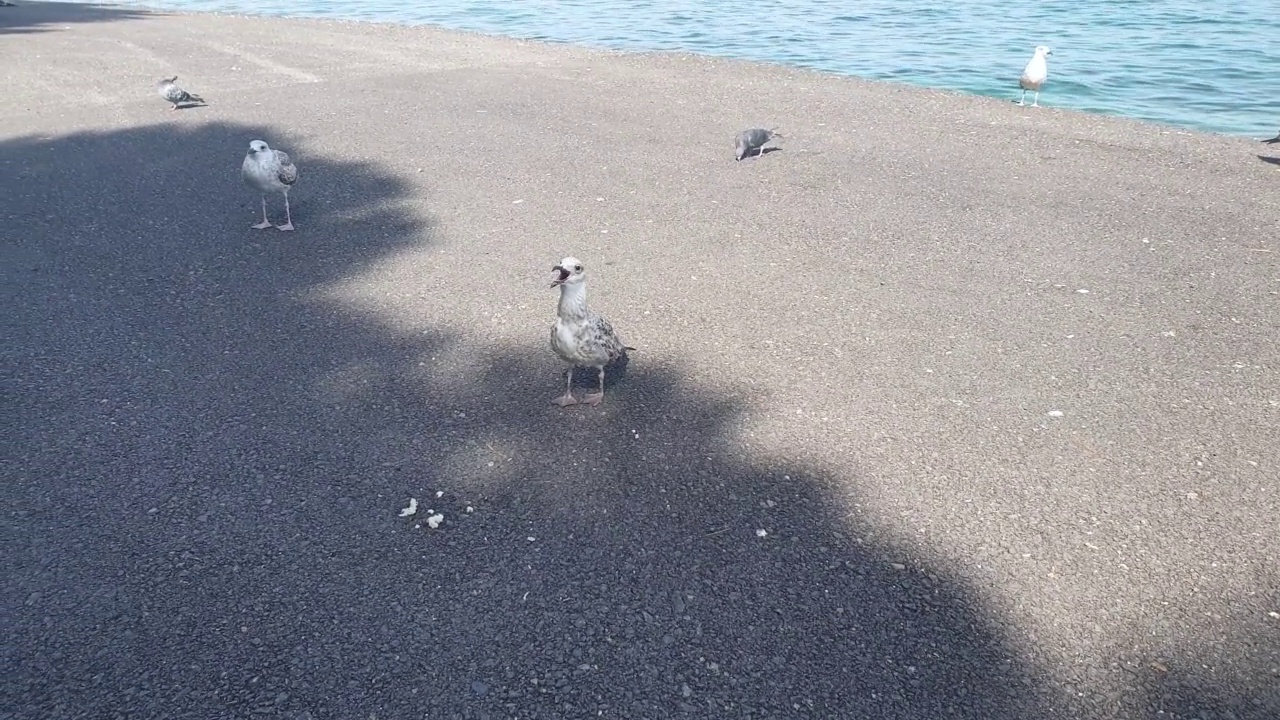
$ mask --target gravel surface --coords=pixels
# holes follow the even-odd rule
[[[141,13],[97,7],[25,4],[0,11],[0,220],[3,224],[5,678],[0,718],[829,718],[1272,718],[1280,714],[1280,182],[1270,146],[1125,121],[764,66],[679,55],[630,55],[396,26]],[[556,408],[564,370],[546,344],[556,305],[549,267],[570,253],[586,264],[591,301],[636,349],[599,408]],[[254,138],[290,153],[301,176],[290,196],[296,232],[254,231],[260,198],[239,180],[240,160]],[[747,126],[784,127],[780,150],[734,163],[733,133]],[[152,86],[174,73],[209,105],[173,113]]]

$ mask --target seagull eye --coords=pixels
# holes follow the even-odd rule
[[[581,272],[583,268],[582,267],[581,265],[575,265],[575,271],[577,272]]]

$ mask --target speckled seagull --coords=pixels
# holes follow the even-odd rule
[[[298,172],[287,153],[272,149],[263,140],[255,140],[250,143],[248,152],[242,163],[242,180],[262,192],[262,204],[263,218],[262,222],[251,226],[256,229],[265,229],[272,226],[267,215],[265,195],[269,192],[278,192],[283,194],[286,208],[286,224],[277,228],[283,231],[294,231],[288,199],[288,191],[297,182]]]
[[[176,84],[177,76],[160,80],[157,84],[157,90],[158,94],[173,105],[172,110],[177,111],[182,104],[198,103],[205,106],[205,100],[197,95],[192,94],[183,89]]]
[[[1019,84],[1022,91],[1018,105],[1025,105],[1025,93],[1029,90],[1034,92],[1032,107],[1038,107],[1038,95],[1048,75],[1047,62],[1046,57],[1052,54],[1052,50],[1046,46],[1036,46],[1033,57],[1025,67],[1019,80]]]
[[[764,146],[771,141],[782,136],[773,129],[752,128],[738,133],[735,139],[735,159],[739,161],[745,157],[754,153],[761,157],[764,153]]]
[[[598,368],[599,376],[599,391],[585,395],[581,402],[593,406],[598,405],[604,397],[605,367],[626,356],[627,350],[635,350],[623,344],[608,321],[588,309],[587,305],[584,267],[575,257],[567,257],[551,269],[555,274],[551,287],[561,287],[557,318],[550,335],[551,347],[560,358],[570,364],[566,381],[566,393],[552,401],[562,407],[578,404],[571,391],[573,368],[577,366]]]

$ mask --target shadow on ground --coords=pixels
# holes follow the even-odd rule
[[[556,362],[544,347],[483,348],[442,326],[397,334],[316,291],[400,250],[434,241],[432,223],[402,203],[414,188],[373,164],[352,164],[282,143],[300,165],[294,234],[251,231],[258,198],[240,185],[237,167],[250,138],[277,138],[271,127],[159,125],[111,133],[13,140],[0,145],[5,223],[5,406],[9,510],[4,557],[9,628],[5,704],[12,718],[135,717],[439,718],[690,717],[964,718],[994,720],[1074,716],[1040,672],[1019,660],[998,619],[945,568],[916,564],[857,524],[829,493],[830,479],[787,458],[752,457],[733,442],[741,401],[684,385],[673,371],[639,354],[600,410],[554,408]],[[485,352],[488,371],[460,379],[438,364],[456,347]],[[396,517],[411,494],[422,502],[417,517]],[[445,515],[439,530],[425,528],[429,509]]]
[[[0,35],[31,32],[41,32],[58,29],[58,26],[79,23],[115,21],[126,20],[152,14],[123,7],[109,5],[51,2],[27,2],[14,2],[11,6],[0,6]]]
[[[1181,720],[1200,720],[1210,718],[1221,718],[1235,720],[1264,720],[1280,716],[1280,675],[1274,665],[1255,672],[1254,677],[1264,677],[1270,673],[1272,680],[1271,686],[1258,688],[1242,688],[1237,685],[1237,678],[1217,677],[1204,669],[1209,666],[1199,662],[1198,652],[1177,653],[1169,662],[1157,663],[1155,668],[1140,668],[1134,682],[1146,691],[1148,700],[1146,709],[1148,716]],[[1262,645],[1275,643],[1267,636],[1274,635],[1275,630],[1267,629],[1266,634],[1250,638],[1236,637],[1234,641]]]
[[[1280,631],[1275,614],[1265,615],[1240,607],[1229,607],[1211,632],[1199,627],[1203,620],[1172,611],[1155,627],[1140,628],[1113,653],[1127,678],[1133,697],[1145,700],[1145,706],[1129,707],[1123,715],[1132,716],[1144,712],[1147,716],[1183,720],[1219,719],[1236,720],[1261,720],[1280,717]],[[1274,571],[1260,571],[1252,579],[1264,607],[1280,608],[1280,579]],[[1225,673],[1217,669],[1230,667],[1235,672]],[[1159,648],[1152,653],[1151,644]]]

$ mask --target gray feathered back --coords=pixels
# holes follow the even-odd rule
[[[776,133],[776,129],[751,128],[738,133],[735,140],[736,159],[740,160],[744,157],[760,149],[767,143],[776,137],[782,137]]]

